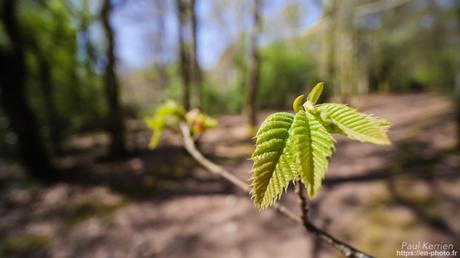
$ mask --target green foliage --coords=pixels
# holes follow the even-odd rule
[[[269,45],[261,50],[261,59],[262,61],[260,69],[260,83],[258,95],[258,106],[261,108],[285,108],[289,106],[293,97],[295,97],[297,93],[305,90],[307,85],[310,85],[316,81],[318,76],[315,67],[314,58],[310,50],[307,46],[311,45],[307,42],[303,41],[301,42],[276,42]]]
[[[318,119],[311,112],[300,110],[295,116],[292,130],[290,134],[293,139],[292,143],[295,156],[296,169],[300,174],[300,178],[305,185],[311,197],[315,196],[317,191],[321,187],[321,183],[326,171],[328,163],[327,158],[332,155],[332,150],[334,147],[332,137]]]
[[[360,32],[359,41],[369,46],[367,55],[366,48],[361,49],[366,59],[365,67],[369,69],[370,85],[370,90],[401,92],[408,91],[433,90],[451,94],[454,89],[453,85],[459,59],[459,47],[458,26],[451,26],[447,24],[458,24],[458,1],[450,1],[450,6],[446,7],[438,1],[432,1],[426,5],[413,3],[405,8],[396,8],[391,11],[383,12],[378,26],[371,30],[366,26],[357,28]],[[427,23],[427,17],[432,21]],[[368,21],[372,18],[367,16]]]
[[[225,113],[237,113],[241,112],[242,107],[243,103],[243,99],[244,91],[243,82],[237,81],[227,87],[224,90],[222,84],[215,85],[207,84],[203,85],[202,90],[202,106],[205,111],[210,114]]]
[[[251,158],[254,162],[253,173],[251,180],[252,192],[252,197],[257,207],[262,209],[272,204],[280,197],[282,192],[286,189],[290,181],[294,180],[296,175],[293,162],[294,158],[290,149],[291,144],[289,135],[292,127],[294,118],[292,114],[281,112],[270,115],[264,122],[257,133],[256,148]]]
[[[263,209],[273,204],[287,188],[290,182],[299,177],[307,189],[310,197],[314,197],[321,186],[328,164],[328,159],[332,154],[334,141],[331,134],[338,133],[345,135],[352,139],[377,144],[391,144],[386,134],[391,125],[388,121],[364,114],[344,105],[331,103],[315,105],[324,87],[324,83],[319,83],[314,87],[302,109],[303,96],[299,96],[294,102],[293,107],[295,115],[283,112],[273,114],[267,117],[258,131],[256,137],[256,148],[251,158],[254,162],[251,180],[252,189],[251,194],[257,209]]]
[[[153,134],[148,148],[156,148],[160,140],[162,133],[167,129],[171,129],[175,130],[179,128],[179,123],[184,122],[190,127],[192,136],[197,137],[206,131],[217,126],[218,124],[217,120],[210,117],[196,109],[186,112],[183,107],[175,102],[170,100],[158,108],[154,116],[145,118],[144,120],[149,129],[153,130]]]
[[[184,119],[185,115],[185,110],[180,106],[176,103],[172,101],[167,101],[164,105],[158,108],[155,115],[152,117],[148,117],[144,120],[147,126],[153,131],[153,135],[149,144],[149,147],[153,149],[157,146],[160,140],[162,134],[165,129],[170,128],[177,128],[180,121]]]
[[[338,133],[358,141],[384,145],[391,144],[386,134],[387,131],[391,125],[388,121],[376,118],[371,115],[360,113],[354,109],[345,105],[341,104],[328,103],[318,105],[317,108],[321,113],[322,120],[327,123],[331,123],[336,126],[340,130],[334,130],[334,133]]]
[[[50,131],[45,129],[50,128],[49,111],[44,107],[51,106],[56,110],[56,122],[59,126],[60,132],[64,137],[77,132],[104,128],[107,109],[103,79],[95,68],[93,63],[97,60],[84,60],[83,56],[88,55],[83,49],[79,40],[82,28],[78,27],[81,19],[79,15],[79,5],[72,5],[67,1],[52,0],[48,1],[21,1],[19,12],[22,30],[28,33],[24,35],[27,71],[28,72],[26,80],[28,100],[37,115],[39,124],[45,136],[49,137]],[[48,87],[51,92],[46,98],[44,87]]]

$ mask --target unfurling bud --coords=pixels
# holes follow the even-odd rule
[[[311,105],[315,105],[319,98],[324,88],[324,83],[322,82],[320,82],[316,84],[310,92],[307,98]]]
[[[304,96],[305,95],[301,95],[299,96],[294,100],[293,105],[293,109],[296,114],[298,112],[301,111],[304,97]]]

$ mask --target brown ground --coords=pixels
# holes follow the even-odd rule
[[[19,168],[11,164],[0,165],[2,172],[0,198],[0,257],[51,257],[56,258],[79,257],[103,258],[134,257],[260,258],[281,257],[342,257],[336,251],[305,234],[302,228],[273,211],[256,212],[248,196],[197,166],[180,146],[180,137],[168,133],[158,149],[151,151],[145,149],[150,134],[138,123],[132,122],[130,141],[133,154],[124,161],[111,161],[100,158],[106,142],[105,136],[96,134],[76,137],[68,143],[74,153],[56,161],[63,167],[67,168],[68,182],[42,188],[35,183],[21,180]],[[396,96],[371,96],[354,102],[358,108],[388,119],[395,124],[389,134],[395,145],[386,147],[362,144],[339,138],[336,153],[331,161],[325,186],[311,204],[311,216],[315,223],[338,237],[378,257],[396,257],[395,253],[403,241],[413,242],[424,241],[454,243],[459,251],[460,215],[460,156],[451,150],[454,144],[454,123],[450,105],[446,99],[427,94]],[[220,117],[220,127],[203,136],[201,147],[205,154],[243,179],[248,180],[251,163],[248,159],[254,144],[245,137],[241,117],[228,115]],[[296,209],[296,200],[290,192],[281,202]]]

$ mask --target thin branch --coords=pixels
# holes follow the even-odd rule
[[[350,245],[339,240],[320,229],[308,221],[308,211],[306,198],[304,197],[304,201],[302,201],[302,217],[300,217],[286,207],[280,204],[275,204],[274,208],[279,212],[291,220],[304,226],[307,232],[313,235],[341,252],[345,257],[360,258],[373,258],[373,257],[363,252],[358,250]],[[248,194],[251,189],[245,182],[235,176],[224,168],[214,163],[205,157],[203,155],[197,148],[190,134],[190,128],[183,121],[179,126],[183,138],[185,150],[201,165],[212,173],[222,177],[236,186]],[[296,190],[302,197],[303,195],[301,187],[300,191]],[[296,186],[300,185],[298,182]]]
[[[308,222],[308,212],[309,210],[306,196],[303,194],[302,183],[299,177],[296,180],[295,187],[295,191],[298,197],[300,209],[301,209],[301,218],[303,223],[307,230],[306,222],[307,224]]]
[[[343,254],[347,257],[362,258],[370,258],[372,257],[360,251],[349,245],[344,243],[327,233],[318,228],[308,220],[308,212],[309,210],[308,205],[307,198],[304,194],[301,180],[297,178],[295,185],[295,191],[298,197],[300,207],[301,211],[301,222],[306,230],[308,232],[337,249]]]

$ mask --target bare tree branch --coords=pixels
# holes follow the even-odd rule
[[[295,189],[301,201],[302,209],[302,216],[300,217],[286,207],[278,203],[273,207],[279,212],[291,220],[304,226],[306,231],[341,252],[345,257],[360,258],[373,258],[373,257],[363,252],[358,250],[350,245],[341,241],[324,231],[318,228],[308,220],[308,212],[307,201],[303,194],[303,192],[299,182],[295,185],[301,189]],[[190,133],[190,128],[183,121],[179,126],[183,138],[185,150],[201,165],[212,173],[222,177],[236,186],[248,194],[251,189],[245,182],[235,176],[224,168],[214,163],[208,159],[198,150]]]
[[[250,126],[255,127],[257,122],[256,113],[257,109],[256,105],[256,101],[260,80],[260,62],[261,64],[258,42],[262,28],[262,20],[261,16],[262,0],[254,0],[254,4],[252,14],[254,22],[250,36],[250,58],[249,63],[250,63],[248,76],[247,81],[244,106],[243,107],[243,113],[246,117],[247,123]]]

